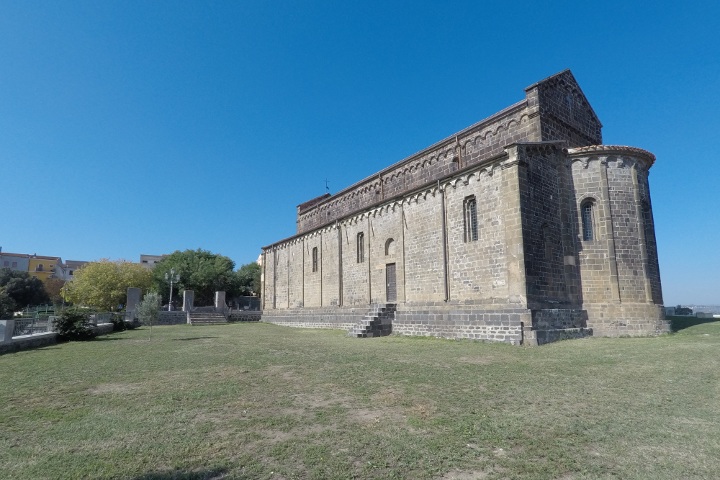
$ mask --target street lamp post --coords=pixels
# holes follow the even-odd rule
[[[171,311],[172,302],[173,284],[179,282],[180,278],[179,274],[175,274],[174,268],[171,269],[169,273],[165,272],[165,277],[166,281],[169,281],[170,285],[170,294],[168,304],[168,311]]]

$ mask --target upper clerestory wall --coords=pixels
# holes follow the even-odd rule
[[[504,148],[511,143],[564,140],[570,148],[601,143],[601,125],[569,69],[525,88],[526,98],[475,124],[438,142],[423,150],[335,194],[316,198],[298,206],[297,234],[307,232],[416,189],[450,175],[458,170],[475,165],[504,153]]]

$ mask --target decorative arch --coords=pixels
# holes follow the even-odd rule
[[[385,256],[391,256],[395,254],[395,242],[393,238],[388,238],[385,243]]]

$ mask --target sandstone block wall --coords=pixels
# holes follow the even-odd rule
[[[527,88],[526,99],[344,190],[308,201],[298,207],[298,235],[263,248],[263,319],[284,325],[347,328],[364,316],[370,304],[398,302],[393,332],[518,342],[572,336],[577,333],[547,333],[553,330],[583,330],[577,334],[617,332],[648,334],[664,330],[658,306],[663,302],[647,174],[655,158],[646,151],[629,147],[601,146],[601,124],[568,70]],[[477,239],[467,237],[467,200],[476,201]],[[583,239],[582,206],[588,201],[592,206],[592,239]],[[397,298],[388,299],[390,287]]]

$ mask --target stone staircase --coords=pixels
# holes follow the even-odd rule
[[[361,338],[385,336],[392,334],[392,322],[395,317],[396,304],[391,303],[387,304],[373,304],[370,311],[366,314],[362,320],[352,327],[347,336]]]
[[[190,312],[189,316],[190,318],[190,323],[194,325],[205,325],[224,324],[228,323],[226,317],[223,313],[202,311],[196,312]]]

